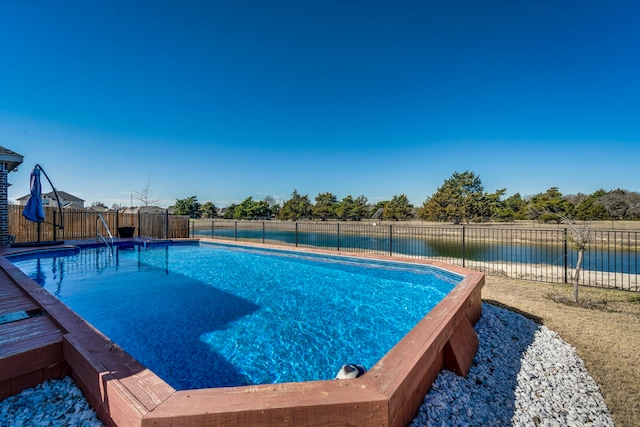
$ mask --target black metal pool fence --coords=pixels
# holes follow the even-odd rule
[[[190,236],[303,247],[316,248],[356,253],[367,253],[442,261],[495,275],[552,283],[571,283],[574,276],[578,253],[572,246],[568,228],[544,229],[503,228],[480,226],[421,226],[384,223],[362,223],[306,222],[197,220],[191,222]],[[584,255],[579,281],[581,285],[640,291],[639,231],[591,230],[591,244]]]

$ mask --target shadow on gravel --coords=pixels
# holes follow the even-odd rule
[[[483,302],[482,307],[483,312],[475,327],[479,340],[479,347],[468,375],[466,379],[446,370],[441,372],[427,395],[416,417],[409,426],[445,425],[449,426],[464,425],[512,425],[516,399],[515,393],[518,383],[518,376],[521,370],[521,359],[533,341],[541,319],[526,313],[518,314],[511,308],[507,309]]]
[[[511,306],[502,303],[495,300],[483,299],[484,302],[494,306],[500,307],[519,314],[531,320],[540,325],[544,324],[544,320],[540,317]]]

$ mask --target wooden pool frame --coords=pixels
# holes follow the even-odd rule
[[[44,355],[42,350],[35,357],[56,360],[55,367],[37,377],[45,380],[70,374],[104,423],[109,426],[310,426],[405,426],[410,423],[439,372],[444,368],[466,376],[478,347],[478,341],[473,326],[481,314],[481,292],[485,274],[440,262],[308,249],[298,249],[280,246],[243,244],[202,238],[181,240],[210,242],[232,246],[268,247],[274,249],[317,253],[430,265],[463,275],[464,279],[395,346],[364,375],[357,379],[319,381],[177,391],[129,355],[47,291],[34,282],[4,258],[0,256],[0,267],[13,282],[40,307],[57,326],[62,337],[60,346],[50,346]],[[20,358],[32,361],[33,356]]]

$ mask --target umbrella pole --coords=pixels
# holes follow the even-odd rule
[[[60,225],[56,227],[56,215],[54,210],[53,215],[53,240],[55,241],[57,237],[56,232],[58,228],[63,229],[64,227],[63,212],[61,203],[56,189],[53,185],[51,181],[46,173],[42,167],[38,164],[36,164],[35,168],[37,168],[42,172],[52,188],[57,201],[58,209],[60,213]]]

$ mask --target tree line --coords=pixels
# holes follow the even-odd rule
[[[535,220],[542,222],[562,222],[564,218],[579,220],[640,220],[640,193],[619,189],[607,191],[600,189],[591,194],[563,195],[557,187],[551,187],[546,192],[523,198],[519,193],[505,198],[506,188],[492,193],[486,192],[479,176],[470,170],[461,173],[455,172],[429,197],[418,208],[411,204],[405,194],[395,195],[389,200],[371,204],[365,195],[355,197],[348,195],[340,200],[330,192],[317,194],[313,203],[309,196],[294,189],[291,197],[280,206],[271,195],[262,200],[255,200],[251,197],[220,210],[211,202],[200,203],[195,195],[175,201],[174,213],[199,218],[251,219],[310,220],[330,220],[353,221],[374,217],[383,220],[403,221],[417,219],[428,221],[451,222],[456,224],[494,221]]]

